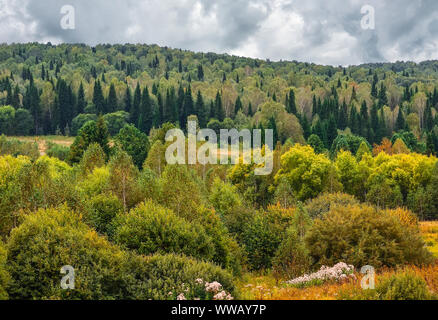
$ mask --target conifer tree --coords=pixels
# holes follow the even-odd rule
[[[136,90],[135,88],[133,103],[130,112],[130,121],[138,127],[138,123],[140,114],[140,108],[142,100],[142,95],[139,83],[137,83]]]
[[[114,112],[118,110],[118,102],[114,84],[112,83],[111,83],[107,101],[107,109],[106,111],[110,113]]]
[[[78,90],[77,97],[77,103],[76,110],[78,114],[79,114],[83,113],[86,106],[85,95],[85,94],[82,81]]]

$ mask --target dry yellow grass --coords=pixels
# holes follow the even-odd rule
[[[421,222],[420,225],[420,229],[427,246],[429,250],[433,253],[436,258],[438,258],[438,221],[435,221],[431,222]]]

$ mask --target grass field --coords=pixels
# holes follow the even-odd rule
[[[48,142],[68,147],[73,143],[74,139],[74,137],[59,136],[19,136],[17,137],[11,137],[9,138],[14,138],[24,142],[34,142],[38,144],[38,148],[41,155],[45,155],[48,147]]]
[[[254,300],[333,300],[342,299],[344,294],[356,291],[361,290],[360,281],[362,277],[361,273],[356,273],[356,280],[352,280],[342,283],[326,283],[322,285],[305,288],[304,289],[289,287],[284,284],[285,280],[277,280],[271,275],[245,274],[238,284],[239,289],[242,299]],[[438,258],[438,221],[433,222],[424,222],[420,223],[420,229],[427,245],[429,250]],[[415,267],[406,267],[405,270],[411,271],[425,279],[429,289],[434,293],[438,293],[438,264],[433,266],[421,268]],[[376,284],[380,280],[384,279],[400,271],[388,270],[377,270]]]

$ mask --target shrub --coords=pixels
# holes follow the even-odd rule
[[[6,269],[6,266],[7,252],[2,242],[0,240],[0,300],[4,300],[8,299],[7,288],[8,284],[10,280],[10,276]]]
[[[86,202],[86,215],[85,219],[89,224],[93,228],[100,233],[109,234],[111,230],[111,225],[113,220],[117,215],[118,213],[123,211],[123,205],[117,197],[113,195],[100,194],[94,197]]]
[[[298,277],[308,272],[311,267],[311,261],[308,250],[305,245],[304,241],[299,237],[296,228],[292,227],[287,230],[285,238],[276,252],[273,262],[273,270],[276,277],[287,279]]]
[[[46,154],[50,157],[55,157],[59,159],[60,160],[65,161],[69,155],[70,149],[69,147],[61,146],[63,145],[56,144],[49,142],[48,145],[48,150],[47,148]]]
[[[235,299],[237,295],[237,291],[233,283],[232,277],[229,273],[210,263],[202,262],[197,262],[196,260],[181,256],[172,254],[168,255],[156,255],[146,258],[147,264],[141,275],[145,279],[147,279],[147,284],[145,288],[146,296],[155,300],[166,300],[175,299],[178,294],[187,292],[194,292],[197,285],[196,280],[201,279],[207,282],[219,282],[224,290],[231,294]],[[188,296],[185,298],[198,298],[200,297]]]
[[[340,193],[336,193],[330,194],[331,193],[326,193],[321,195],[314,199],[307,201],[305,207],[309,214],[311,218],[320,218],[330,211],[331,208],[335,206],[344,206],[356,205],[360,203],[355,197],[347,194]]]
[[[378,284],[376,288],[376,292],[380,300],[427,300],[431,299],[431,294],[428,289],[426,283],[424,279],[410,272],[405,272],[403,273],[394,275]]]
[[[376,268],[383,266],[391,267],[406,264],[421,264],[430,262],[431,255],[424,247],[424,243],[418,228],[406,227],[398,218],[368,206],[351,206],[347,207],[335,207],[321,219],[317,219],[306,235],[306,244],[317,266],[326,265],[333,265],[341,261],[360,267],[366,265],[371,265]]]
[[[121,214],[116,218],[114,230],[114,239],[118,244],[142,254],[147,255],[155,253],[180,253],[202,259],[211,260],[214,254],[213,242],[211,238],[200,224],[195,222],[190,223],[178,216],[170,210],[155,204],[151,200],[131,210],[128,214]]]
[[[219,281],[227,292],[234,294],[235,290],[231,275],[215,265],[181,256],[172,255],[143,257],[124,252],[90,229],[81,221],[80,216],[64,207],[57,209],[42,210],[27,216],[25,220],[18,228],[14,229],[7,245],[8,252],[6,265],[12,279],[8,291],[11,299],[140,299],[169,299],[169,291],[181,288],[186,284],[193,283],[198,277],[210,282]],[[75,290],[61,290],[60,283],[61,277],[60,268],[68,264],[75,268]]]
[[[9,288],[9,294],[12,299],[119,299],[127,296],[128,285],[127,280],[128,275],[123,271],[123,266],[126,256],[122,251],[99,236],[82,223],[78,215],[64,207],[59,209],[41,210],[34,214],[28,215],[23,223],[17,228],[13,230],[7,245],[8,253],[7,266],[12,278]],[[62,290],[60,286],[61,275],[60,268],[68,264],[75,268],[75,290]]]
[[[15,157],[20,155],[27,156],[35,161],[40,155],[37,143],[28,141],[24,142],[20,141],[17,139],[11,139],[7,138],[3,134],[0,138],[0,155],[11,155]]]
[[[272,215],[267,212],[258,212],[245,227],[243,233],[242,238],[248,257],[251,270],[258,270],[272,267],[272,260],[277,250],[283,239],[285,231],[285,226],[278,222],[277,217],[273,213]]]

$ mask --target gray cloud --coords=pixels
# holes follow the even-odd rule
[[[262,58],[295,60],[337,65],[356,64],[366,62],[408,60],[418,61],[438,58],[438,2],[434,0],[324,0],[312,1],[290,0],[129,0],[0,0],[0,42],[51,41],[55,43],[64,42],[82,42],[90,44],[105,43],[151,43],[199,51],[227,52],[235,54]],[[68,3],[76,8],[76,30],[63,30],[60,26],[60,8]],[[362,18],[361,7],[366,4],[373,5],[376,13],[376,30],[362,30],[360,24]]]

